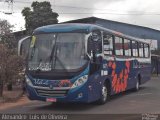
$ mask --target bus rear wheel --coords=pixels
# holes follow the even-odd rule
[[[140,80],[138,79],[136,83],[136,85],[134,89],[134,91],[138,91],[140,87]]]
[[[107,85],[104,83],[101,89],[101,97],[98,101],[98,104],[102,105],[106,103],[109,99],[110,98],[109,85]]]

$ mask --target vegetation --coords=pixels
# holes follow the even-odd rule
[[[3,94],[3,89],[4,85],[12,86],[12,82],[13,83],[17,80],[23,77],[21,73],[22,73],[24,66],[24,61],[22,57],[17,56],[17,49],[18,41],[16,40],[14,35],[11,30],[12,26],[5,20],[0,20],[0,98]],[[26,29],[28,34],[32,33],[33,30],[38,27],[46,25],[54,24],[58,23],[58,14],[52,11],[50,2],[37,2],[37,1],[32,3],[31,8],[27,7],[22,10],[22,14],[25,18],[26,24],[25,23]]]
[[[13,82],[20,78],[21,76],[20,74],[23,68],[23,59],[21,57],[17,56],[17,41],[15,39],[14,35],[12,33],[11,28],[14,26],[12,26],[5,20],[0,20],[0,96],[4,95],[3,94],[3,87],[6,83],[7,84],[11,86]]]
[[[39,2],[35,1],[37,2],[33,2],[31,6],[32,8],[32,11],[31,8],[27,7],[26,7],[22,10],[22,14],[25,18],[26,23],[25,26],[28,34],[29,33],[30,35],[35,28],[40,27],[46,25],[54,24],[58,23],[58,19],[57,19],[59,15],[56,13],[52,11],[50,2],[45,1],[43,2]]]

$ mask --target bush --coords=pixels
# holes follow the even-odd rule
[[[23,64],[23,59],[17,55],[16,51],[12,49],[10,49],[4,44],[0,44],[0,77],[1,75],[0,83],[4,84],[8,83],[10,84],[7,84],[7,88],[8,90],[12,90],[12,83],[16,82],[15,81],[15,80],[23,78],[21,77],[23,76],[19,73],[22,73],[24,62]],[[0,88],[2,92],[3,90],[3,88]]]

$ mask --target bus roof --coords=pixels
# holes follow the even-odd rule
[[[107,29],[102,26],[100,26],[93,24],[76,23],[75,23],[67,23],[63,24],[59,24],[49,25],[41,27],[38,28],[34,30],[33,34],[35,35],[36,34],[54,33],[67,33],[71,32],[78,33],[88,33],[94,30],[101,29],[99,30],[103,30],[111,34],[117,35],[117,36],[132,40],[144,42],[142,43],[148,43],[149,45],[149,42],[145,40],[137,38],[127,35],[124,34],[116,31],[110,30],[112,29]]]
[[[65,33],[70,32],[89,32],[89,27],[90,29],[91,25],[75,23],[71,24],[73,23],[68,23],[64,24],[59,24],[49,25],[37,28],[36,30],[35,28],[34,34],[45,33],[49,33],[53,32],[58,33],[63,33],[67,32]]]

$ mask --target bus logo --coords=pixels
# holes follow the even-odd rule
[[[45,86],[43,85],[48,86],[48,80],[35,79],[34,80],[34,84],[40,86]]]
[[[52,85],[50,85],[49,88],[52,89],[55,87]]]

